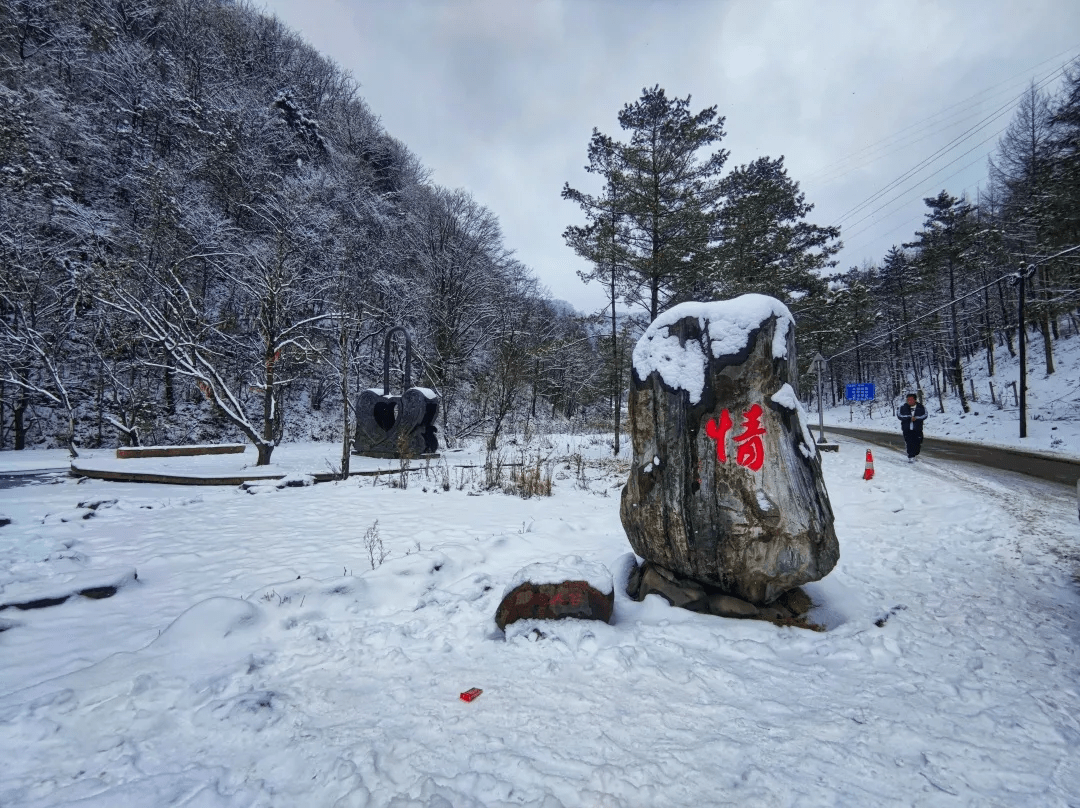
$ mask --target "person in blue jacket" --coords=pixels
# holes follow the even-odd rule
[[[923,423],[928,415],[924,406],[917,402],[917,396],[913,393],[909,393],[906,397],[906,402],[899,407],[898,417],[901,422],[902,431],[906,446],[909,463],[913,462],[920,451],[923,438]]]

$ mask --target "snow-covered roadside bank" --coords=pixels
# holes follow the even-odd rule
[[[1033,339],[1028,360],[1028,409],[1027,438],[1019,438],[1019,411],[1010,382],[1018,380],[1018,363],[1003,346],[996,351],[996,375],[990,378],[984,361],[969,363],[964,373],[970,400],[970,383],[974,382],[977,398],[969,401],[971,412],[964,415],[957,398],[945,398],[945,413],[941,413],[938,399],[927,388],[925,402],[929,417],[925,426],[927,436],[985,443],[996,447],[1048,452],[1080,458],[1080,337],[1074,336],[1055,344],[1056,373],[1047,375],[1040,342]],[[825,424],[899,432],[899,423],[894,414],[902,399],[893,401],[885,398],[884,385],[878,385],[878,400],[872,403],[843,404],[825,410]],[[816,404],[810,408],[811,421],[816,425],[818,418]],[[995,390],[995,403],[990,400],[990,383]]]
[[[0,634],[0,804],[133,806],[648,805],[995,804],[1066,805],[1080,789],[1075,747],[1080,738],[1080,602],[1075,576],[1080,561],[1073,497],[1006,474],[979,476],[933,460],[911,466],[883,451],[874,480],[864,483],[858,444],[842,441],[841,453],[823,458],[841,543],[841,563],[825,581],[808,586],[824,634],[686,613],[652,597],[639,604],[617,595],[614,624],[555,623],[541,640],[523,625],[502,638],[492,619],[504,588],[521,565],[575,554],[624,576],[629,549],[617,516],[620,477],[602,468],[558,468],[554,497],[526,499],[413,483],[404,491],[366,480],[262,493],[73,481],[0,492],[0,509],[15,519],[0,531],[0,582],[44,576],[51,571],[133,566],[140,579],[105,601],[74,600],[50,609],[0,614],[12,628]],[[388,558],[374,570],[362,537],[375,521]],[[117,500],[89,518],[60,522],[91,498]],[[485,690],[471,705],[456,696],[471,686]]]

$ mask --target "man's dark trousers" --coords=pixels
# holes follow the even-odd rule
[[[922,434],[914,429],[910,429],[902,433],[906,444],[908,457],[915,457],[920,453],[922,440],[923,438]]]

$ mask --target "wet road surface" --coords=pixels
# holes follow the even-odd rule
[[[1075,487],[1080,479],[1080,461],[1054,457],[1045,453],[1028,452],[962,442],[945,440],[927,436],[923,442],[921,455],[934,458],[972,463],[986,467],[1011,471]],[[858,439],[904,452],[906,448],[899,430],[894,433],[835,426],[826,426],[826,438],[830,433]]]

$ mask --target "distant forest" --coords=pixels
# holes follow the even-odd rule
[[[383,129],[352,77],[251,3],[216,0],[8,0],[0,4],[0,448],[206,442],[242,438],[256,445],[262,463],[282,441],[347,439],[352,400],[382,380],[384,336],[401,324],[413,335],[413,383],[432,388],[443,398],[438,428],[444,445],[483,435],[493,447],[505,432],[555,428],[616,429],[627,380],[629,349],[643,325],[674,303],[758,291],[787,302],[799,324],[799,361],[804,372],[816,350],[830,357],[830,396],[841,395],[843,381],[877,381],[894,394],[911,385],[965,402],[962,362],[1029,335],[1043,344],[1047,372],[1053,372],[1053,340],[1079,327],[1080,245],[1080,69],[1067,71],[1063,91],[1051,98],[1032,85],[1003,139],[979,199],[930,198],[924,227],[874,264],[837,271],[840,230],[807,222],[812,209],[779,156],[727,169],[722,116],[651,87],[619,114],[625,141],[596,132],[587,147],[588,170],[604,182],[597,196],[566,186],[569,246],[593,265],[582,280],[603,283],[611,298],[607,310],[587,317],[550,298],[504,242],[497,217],[467,194],[431,183],[421,159]],[[1032,264],[1025,327],[1016,322],[1016,288],[1005,275]],[[405,356],[396,342],[391,357],[393,385],[400,385]]]

